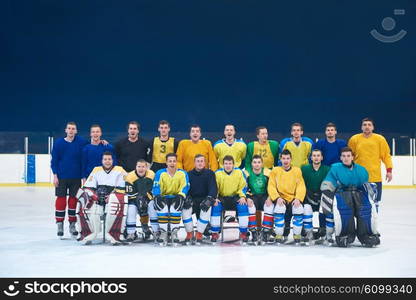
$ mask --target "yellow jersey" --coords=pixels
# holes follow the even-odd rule
[[[247,147],[245,143],[242,139],[235,139],[234,143],[233,144],[229,144],[224,140],[226,139],[221,139],[214,144],[214,152],[218,160],[218,164],[220,168],[223,168],[223,158],[227,155],[231,155],[234,159],[234,165],[237,167],[244,167],[242,166],[241,166],[244,159],[246,155],[246,151]]]
[[[197,154],[201,154],[205,157],[206,161],[206,167],[213,171],[217,171],[218,167],[217,159],[214,152],[212,148],[211,142],[207,140],[199,140],[196,144],[190,140],[182,140],[179,144],[177,154],[178,168],[188,171],[192,170],[195,166],[194,165],[194,159]]]
[[[246,197],[247,189],[246,177],[242,170],[238,168],[234,168],[232,172],[229,174],[223,169],[218,169],[215,173],[216,180],[218,189],[218,193],[220,197],[229,196],[239,195],[241,197]]]
[[[185,198],[190,188],[188,173],[181,169],[177,169],[174,175],[172,176],[169,174],[166,168],[157,171],[154,179],[152,193],[155,196],[159,195],[166,196],[170,196],[181,195]]]
[[[272,169],[269,177],[268,188],[267,186],[268,193],[272,201],[276,201],[280,197],[288,202],[292,202],[295,198],[303,202],[306,194],[306,188],[302,174],[301,169],[297,167],[293,166],[288,170],[286,170],[280,166]]]
[[[389,146],[387,142],[383,136],[378,134],[373,133],[369,137],[365,137],[363,133],[357,134],[351,137],[347,145],[353,150],[354,154],[354,162],[365,167],[369,174],[369,182],[382,182],[381,169],[381,162],[383,162],[387,170],[391,170],[393,167]]]

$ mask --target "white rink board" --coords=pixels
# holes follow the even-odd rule
[[[138,244],[117,247],[106,245],[83,246],[73,240],[60,240],[56,238],[54,215],[54,192],[52,188],[38,187],[1,187],[0,194],[2,208],[0,212],[0,235],[2,239],[0,246],[0,276],[5,277],[186,277],[416,277],[416,262],[414,258],[416,251],[416,241],[414,234],[416,223],[414,216],[416,209],[416,189],[384,189],[380,218],[381,246],[372,249],[357,247],[345,249],[320,246],[303,247],[285,246],[245,247],[229,244],[214,246],[167,248],[156,247],[151,244]]]

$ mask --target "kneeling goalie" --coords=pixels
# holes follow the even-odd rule
[[[379,235],[377,231],[377,214],[374,200],[376,196],[376,187],[368,183],[368,171],[363,167],[353,162],[354,157],[351,148],[346,147],[341,150],[341,159],[342,163],[337,163],[333,164],[330,171],[321,186],[322,194],[321,209],[326,218],[327,239],[328,244],[333,244],[332,235],[335,229],[336,242],[339,247],[345,247],[354,242],[356,235],[364,247],[372,247],[380,244]]]
[[[103,152],[102,166],[94,168],[90,175],[83,186],[78,192],[77,196],[78,200],[77,213],[78,240],[88,244],[98,237],[98,235],[101,231],[101,219],[104,219],[104,239],[108,238],[113,245],[122,243],[127,205],[125,195],[125,184],[124,177],[126,173],[122,167],[117,166],[113,166],[113,158],[111,152]]]

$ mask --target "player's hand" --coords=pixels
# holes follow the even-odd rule
[[[249,207],[253,207],[254,203],[254,201],[252,199],[248,198],[247,199],[247,204]]]
[[[389,182],[391,181],[393,177],[392,176],[392,172],[387,172],[386,175],[386,181]]]
[[[243,197],[241,197],[238,201],[239,204],[242,205],[247,205],[247,202],[245,198]]]
[[[221,201],[219,199],[215,199],[215,201],[213,205],[213,206],[217,206]]]
[[[279,198],[276,200],[277,204],[277,205],[282,206],[286,205],[285,204],[285,200],[281,198]]]
[[[59,180],[56,174],[54,176],[53,183],[55,187],[58,187],[59,183]]]
[[[108,145],[110,143],[106,140],[101,140],[101,144],[106,145]]]
[[[292,203],[292,205],[296,208],[300,207],[301,205],[301,204],[300,200],[296,199],[294,199]]]
[[[273,203],[270,198],[267,198],[266,202],[265,200],[265,205],[268,207],[272,205],[273,205]]]

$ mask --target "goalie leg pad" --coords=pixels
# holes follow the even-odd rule
[[[333,205],[335,230],[337,245],[341,247],[346,247],[348,243],[352,243],[355,238],[355,227],[354,212],[353,210],[354,206],[352,192],[350,191],[343,191],[336,194]]]
[[[106,206],[106,217],[105,222],[106,232],[106,236],[110,239],[111,243],[116,243],[121,241],[122,235],[125,229],[127,208],[127,203],[125,195],[120,193],[111,193],[108,198],[108,202]]]
[[[94,240],[101,231],[101,222],[100,218],[103,212],[102,207],[97,204],[95,191],[86,188],[84,189],[79,189],[77,196],[78,201],[76,209],[76,215],[77,221],[76,228],[79,233],[78,237],[78,241],[88,242]]]
[[[372,241],[375,245],[379,243],[378,236],[377,227],[377,217],[376,206],[374,202],[365,191],[360,190],[353,193],[354,198],[355,212],[357,227],[357,236],[360,242],[365,245]],[[374,236],[378,239],[369,239],[370,236]]]

